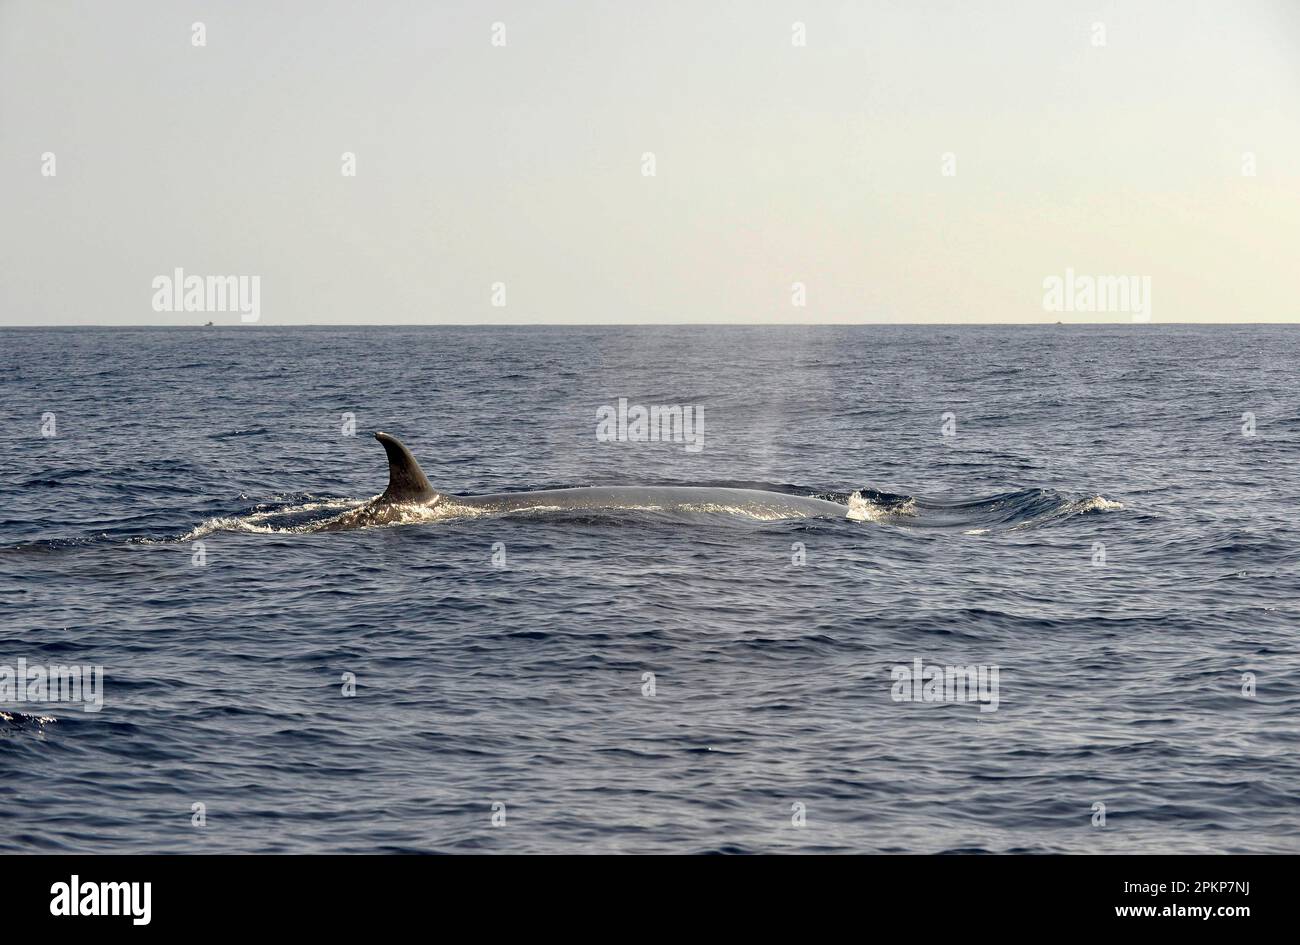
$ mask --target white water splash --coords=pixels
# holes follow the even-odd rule
[[[328,499],[235,516],[219,516],[203,522],[177,540],[184,542],[195,541],[217,532],[237,532],[271,534],[299,534],[316,530],[321,524],[317,521],[289,525],[277,524],[277,520],[284,520],[295,516],[337,509],[349,509],[357,506],[357,499]],[[146,539],[144,543],[154,543]]]
[[[1100,495],[1085,499],[1081,499],[1071,503],[1067,508],[1071,514],[1095,511],[1121,511],[1126,507],[1120,502],[1107,499]]]
[[[909,498],[901,504],[891,507],[875,502],[858,492],[854,492],[849,496],[847,518],[851,520],[878,523],[892,520],[897,518],[914,516],[916,511],[916,503],[914,498]]]

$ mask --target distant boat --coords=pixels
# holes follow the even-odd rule
[[[208,321],[210,322],[205,323],[204,327],[211,327],[215,324],[212,321]]]

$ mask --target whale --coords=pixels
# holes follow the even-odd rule
[[[381,431],[373,435],[386,451],[388,463],[388,484],[383,493],[356,509],[346,512],[322,526],[321,531],[431,519],[429,512],[439,513],[436,518],[506,514],[523,512],[648,510],[675,512],[723,512],[764,520],[812,518],[846,518],[850,509],[846,504],[818,498],[759,489],[697,486],[612,486],[580,487],[475,495],[456,495],[435,490],[411,450],[395,436]]]

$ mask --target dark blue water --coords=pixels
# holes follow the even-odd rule
[[[102,664],[104,709],[94,714],[67,703],[0,707],[0,837],[16,851],[1300,851],[1300,655],[1297,648],[1300,474],[1300,331],[1285,327],[1139,327],[137,329],[0,330],[0,662]],[[539,513],[318,533],[311,526],[382,491],[387,469],[372,429],[402,436],[440,490],[467,493],[611,484],[747,485],[857,502],[863,517],[766,522],[718,511],[673,517],[650,510]],[[596,410],[618,400],[704,407],[704,450],[668,443],[596,442]],[[894,701],[891,667],[923,664],[999,666],[998,706]],[[343,696],[343,674],[356,674],[356,696]]]

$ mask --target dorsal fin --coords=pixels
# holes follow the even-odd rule
[[[389,462],[389,483],[380,500],[400,503],[424,501],[437,497],[438,493],[432,487],[411,451],[397,438],[386,433],[377,432],[373,435],[384,446]]]

